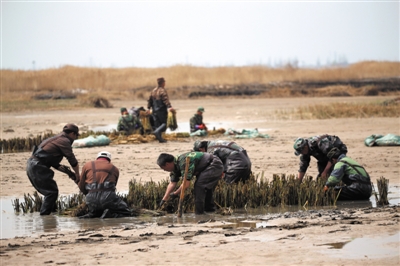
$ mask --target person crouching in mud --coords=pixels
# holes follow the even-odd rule
[[[196,176],[196,180],[194,184],[195,208],[195,214],[204,214],[205,211],[210,212],[215,211],[213,195],[214,190],[222,176],[223,172],[223,165],[221,161],[218,157],[208,153],[198,152],[187,152],[174,157],[173,155],[165,153],[161,153],[158,158],[157,163],[164,171],[170,172],[170,182],[167,188],[164,196],[159,205],[160,205],[160,209],[166,201],[171,197],[179,197],[181,190],[188,188],[191,182],[185,182],[186,187],[182,188],[182,184],[176,191],[175,188],[180,178],[185,176],[186,157],[190,158],[187,175],[187,180],[190,181]]]
[[[127,205],[115,192],[119,176],[119,169],[111,163],[111,153],[102,150],[97,156],[97,160],[86,162],[82,169],[82,173],[78,185],[82,193],[86,195],[86,203],[90,212],[78,218],[93,218],[97,217],[104,218],[114,218],[131,216],[131,212]]]

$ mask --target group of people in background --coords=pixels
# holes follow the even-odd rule
[[[167,130],[167,120],[169,112],[177,112],[172,106],[166,89],[165,90],[166,80],[162,77],[157,79],[157,87],[154,88],[151,93],[147,103],[147,108],[146,115],[150,116],[150,123],[152,128],[152,132],[156,138],[160,143],[164,143],[167,141],[161,135]],[[133,108],[129,110],[125,107],[120,108],[121,115],[117,127],[117,131],[122,132],[126,135],[129,135],[137,132],[143,135],[145,132],[144,127],[139,118],[139,114],[140,108]],[[190,128],[190,132],[192,136],[196,135],[201,136],[207,135],[207,128],[203,121],[204,107],[198,107],[197,112],[189,119]]]
[[[89,212],[81,218],[99,217],[103,218],[131,216],[128,205],[115,193],[120,171],[111,161],[111,154],[106,151],[99,152],[95,160],[86,162],[80,172],[78,162],[72,150],[72,143],[79,137],[79,128],[74,124],[68,124],[63,127],[63,131],[55,136],[42,141],[34,150],[27,162],[27,175],[34,188],[45,197],[39,214],[48,215],[55,210],[59,191],[57,184],[54,180],[54,172],[51,167],[60,171],[71,173],[70,177],[78,186],[80,190],[86,197],[86,202]],[[179,181],[185,176],[188,181],[194,180],[195,214],[201,214],[215,210],[213,194],[218,183],[221,179],[229,184],[247,181],[251,175],[251,161],[245,149],[233,141],[223,140],[196,140],[191,150],[177,155],[166,153],[160,153],[156,163],[161,169],[170,173],[170,182],[162,199],[159,204],[160,208],[169,200],[178,196],[181,190],[187,188],[191,182],[185,182],[185,186],[176,187]],[[302,182],[313,156],[317,161],[318,171],[318,177],[326,180],[324,190],[331,188],[338,192],[338,200],[368,200],[372,192],[371,180],[366,170],[357,162],[347,156],[347,147],[337,136],[324,134],[307,138],[297,138],[293,146],[296,156],[300,156],[300,166],[298,172],[298,180]],[[168,112],[175,112],[170,102],[165,87],[165,78],[159,78],[157,87],[153,89],[148,101],[147,110],[141,109],[134,110],[130,113],[126,108],[121,108],[121,115],[118,125],[118,130],[129,134],[134,130],[139,130],[143,133],[143,127],[138,116],[138,111],[144,111],[151,115],[153,120],[153,133],[160,143],[166,142],[161,135],[166,131]],[[196,114],[190,119],[190,132],[208,130],[201,118],[205,108],[199,107]],[[65,156],[74,172],[70,171],[69,167],[59,164]]]

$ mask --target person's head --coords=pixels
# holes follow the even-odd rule
[[[205,151],[207,151],[207,147],[208,141],[206,141],[196,140],[194,143],[193,151],[207,152]]]
[[[328,153],[327,156],[330,162],[334,164],[336,163],[339,157],[342,153],[337,147],[332,148]]]
[[[161,77],[157,79],[157,82],[158,86],[163,87],[165,86],[165,82],[166,82],[164,78],[162,77]]]
[[[162,169],[165,171],[171,172],[174,170],[175,166],[174,160],[175,158],[173,155],[165,153],[161,153],[158,158],[157,161],[157,163],[160,167]]]
[[[198,106],[197,113],[197,114],[202,115],[205,110],[204,109],[201,105],[199,108]]]
[[[79,132],[79,128],[75,124],[69,123],[63,127],[63,132],[64,132],[70,137],[73,139],[77,139],[80,135]]]
[[[122,115],[127,114],[128,114],[127,108],[123,107],[119,109],[121,110],[120,111]]]
[[[108,160],[110,163],[111,159],[111,153],[110,153],[107,151],[102,151],[98,153],[97,158],[97,159],[104,158]]]
[[[294,154],[297,156],[301,155],[302,154],[304,155],[308,153],[308,149],[307,140],[303,138],[297,138],[295,142],[294,141],[294,146],[293,146],[295,150]]]

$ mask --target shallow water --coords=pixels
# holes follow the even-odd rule
[[[324,244],[332,247],[323,252],[325,255],[329,255],[335,257],[345,258],[352,259],[366,259],[364,258],[373,259],[384,258],[397,256],[397,258],[400,254],[397,244],[400,240],[400,233],[396,233],[396,234],[371,238],[369,237],[365,237],[353,239],[345,242],[332,243]]]
[[[39,212],[24,214],[15,214],[11,201],[16,198],[9,197],[0,199],[1,211],[1,239],[27,236],[34,235],[40,235],[46,233],[60,233],[64,231],[74,230],[97,229],[115,227],[129,227],[134,226],[139,227],[148,226],[152,224],[167,224],[200,223],[208,221],[211,219],[224,222],[223,228],[237,228],[241,227],[254,228],[266,227],[270,226],[267,221],[262,221],[276,214],[287,213],[308,210],[326,210],[331,209],[376,207],[375,197],[373,195],[369,201],[360,201],[338,202],[336,207],[327,206],[310,207],[306,209],[300,206],[267,207],[267,208],[262,207],[255,209],[242,209],[234,210],[233,215],[225,216],[217,214],[212,214],[196,216],[192,213],[184,214],[180,219],[174,214],[170,214],[160,217],[130,217],[114,219],[81,219],[74,217],[56,215],[40,216]],[[390,187],[388,196],[390,205],[396,205],[400,203],[400,190],[396,187]]]

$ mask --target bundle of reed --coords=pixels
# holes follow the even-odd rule
[[[217,135],[221,135],[225,133],[227,131],[223,128],[216,129],[214,128],[213,130],[209,130],[208,129],[207,134],[211,136]]]
[[[389,181],[389,180],[383,177],[379,177],[381,178],[377,179],[377,183],[379,196],[379,202],[378,200],[377,204],[384,206],[382,205],[387,205],[389,204],[388,199]]]
[[[146,143],[155,139],[155,137],[151,135],[142,135],[137,132],[130,135],[123,135],[115,136],[111,139],[113,144],[135,144]]]
[[[140,111],[139,114],[139,118],[141,122],[145,133],[151,133],[153,131],[150,120],[150,114],[149,114],[145,111]]]
[[[176,115],[176,111],[170,111],[168,112],[167,121],[167,128],[168,128],[172,131],[176,130],[178,127]]]

